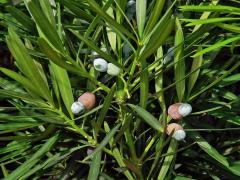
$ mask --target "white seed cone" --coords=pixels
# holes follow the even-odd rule
[[[80,102],[74,102],[71,107],[71,112],[72,110],[73,114],[78,114],[83,110],[85,109],[84,105]]]
[[[178,109],[178,113],[184,117],[188,115],[192,112],[192,106],[190,104],[186,103],[182,103],[179,107]]]
[[[90,148],[88,148],[87,151],[87,155],[89,155],[93,153],[94,149]]]
[[[92,51],[91,54],[93,56],[98,56],[99,55],[96,51]]]
[[[106,60],[105,62],[105,60],[101,58],[98,58],[94,60],[93,64],[95,69],[100,72],[106,72],[108,68],[108,64]]]
[[[175,49],[174,45],[173,47],[170,47],[167,52],[168,55],[174,57]]]
[[[108,63],[107,73],[110,75],[115,76],[116,76],[120,73],[121,69],[115,65],[111,63]]]
[[[127,6],[131,6],[137,3],[133,0],[129,0],[131,1],[128,1]]]
[[[98,56],[99,55],[96,51],[92,51],[91,54],[93,56]],[[102,46],[101,51],[106,52],[107,50],[104,46],[103,48]]]
[[[184,139],[185,139],[186,135],[185,131],[183,130],[179,130],[175,131],[173,135],[171,136],[178,141],[180,141]]]
[[[173,61],[174,57],[174,51],[175,47],[170,47],[172,48],[169,48],[166,55],[163,60],[163,64],[167,64],[172,61]]]
[[[167,63],[171,62],[172,59],[174,59],[170,56],[166,55],[163,60],[163,64],[169,64]]]

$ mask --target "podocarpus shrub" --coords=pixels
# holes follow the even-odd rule
[[[239,16],[239,8],[233,6],[239,2],[225,6],[216,2],[199,4],[195,1],[186,1],[195,5],[186,5],[184,1],[158,0],[153,1],[141,0],[105,0],[101,1],[89,0],[23,0],[11,4],[6,1],[2,2],[5,11],[0,14],[1,25],[7,30],[2,32],[6,37],[5,41],[14,59],[16,72],[1,66],[0,97],[4,104],[0,109],[0,129],[2,136],[0,140],[3,145],[0,149],[2,173],[6,179],[74,179],[79,178],[92,180],[98,179],[177,179],[185,178],[208,179],[233,179],[239,176],[239,163],[236,158],[239,142],[237,134],[233,131],[239,128],[239,104],[238,91],[234,84],[239,80],[239,55],[234,50],[240,38],[237,23]],[[229,52],[229,44],[233,53],[225,57],[224,62],[220,61],[224,52]]]

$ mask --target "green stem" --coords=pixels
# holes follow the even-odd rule
[[[138,160],[136,153],[134,142],[132,136],[130,132],[130,130],[128,127],[125,132],[126,143],[128,144],[130,150],[131,156],[134,162],[137,162],[137,158]]]
[[[126,128],[125,132],[125,136],[126,142],[130,150],[131,156],[134,162],[137,162],[138,160],[136,153],[136,151],[134,143],[132,136],[130,132],[130,123],[128,123],[128,128]],[[123,124],[130,120],[131,119],[128,119],[132,117],[128,115],[125,110],[123,106],[120,106],[120,113],[123,120]]]
[[[155,135],[154,136],[148,144],[144,150],[144,151],[141,156],[139,160],[139,162],[142,162],[144,158],[152,146],[155,142],[158,136],[157,134]]]
[[[160,156],[161,158],[162,151],[164,146],[163,146],[165,138],[165,134],[162,134],[160,138],[160,140],[156,150],[157,153],[155,159],[154,157],[154,161],[152,165],[149,173],[147,178],[148,180],[151,176],[155,168],[159,161]]]
[[[140,48],[138,48],[135,55],[134,60],[131,67],[129,74],[129,78],[127,82],[127,84],[131,84],[130,83],[133,78],[133,75],[135,71],[137,63],[138,63],[139,54]]]
[[[61,117],[65,120],[65,122],[71,126],[80,134],[86,139],[87,139],[90,144],[95,145],[96,143],[94,139],[85,132],[82,128],[78,127],[75,123],[76,122],[72,120],[67,117],[64,113],[59,110],[56,110],[56,111],[60,116]]]

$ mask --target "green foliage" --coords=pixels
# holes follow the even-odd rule
[[[239,92],[239,44],[240,40],[239,17],[239,2],[234,0],[225,2],[218,1],[136,0],[136,2],[125,0],[105,0],[101,1],[91,0],[25,0],[23,1],[0,1],[0,119],[0,148],[1,178],[12,179],[155,179],[239,179],[240,164],[238,159],[239,153],[239,128],[240,124],[239,107],[240,103]],[[165,133],[168,124],[174,122],[167,113],[167,107],[177,102],[185,102],[192,105],[193,113],[179,121],[186,133],[186,140],[178,142]],[[96,105],[91,109],[86,109],[77,115],[72,114],[71,106],[83,92],[93,92],[96,96]],[[106,73],[97,72],[92,65],[95,58],[101,58],[121,68],[119,76],[111,76]]]

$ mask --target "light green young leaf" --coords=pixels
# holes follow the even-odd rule
[[[125,27],[118,23],[113,19],[105,12],[102,9],[95,0],[88,0],[88,2],[92,9],[98,14],[110,25],[111,25],[111,28],[115,30],[113,31],[116,31],[116,33],[121,33],[127,35],[127,37],[131,38],[132,39],[136,42],[136,38],[132,35],[132,33],[128,31]]]
[[[152,29],[156,23],[159,18],[160,14],[161,16],[162,10],[163,8],[166,0],[156,0],[154,7],[147,22],[147,23],[144,34],[148,34],[151,29],[152,31]]]
[[[235,25],[222,23],[220,23],[216,24],[216,25],[221,28],[232,32],[239,33],[240,35],[240,27]]]
[[[9,175],[8,171],[4,165],[5,164],[1,164],[1,167],[2,173],[4,177],[4,178],[8,176]]]
[[[201,24],[208,24],[217,23],[229,21],[239,21],[240,19],[240,18],[233,18],[229,17],[231,18],[217,18],[201,19],[181,19],[182,21],[189,22],[191,22],[186,25],[187,26],[193,26]]]
[[[199,19],[208,19],[209,17],[212,13],[213,12],[205,11],[204,11]],[[193,32],[197,31],[202,25],[196,25],[193,30]],[[212,1],[212,3],[213,5],[217,5],[219,1],[220,0],[215,0],[217,1]]]
[[[140,38],[142,38],[144,29],[145,22],[146,16],[147,3],[146,1],[148,0],[136,0],[136,13],[137,23],[139,35]]]
[[[193,55],[192,57],[194,57],[194,58],[201,55],[214,50],[224,46],[225,45],[226,45],[233,42],[240,40],[240,36],[234,36],[236,37],[229,38],[226,40],[217,42],[217,43],[213,45],[198,52]]]
[[[205,5],[198,6],[200,5],[196,6],[192,5],[187,5],[186,6],[182,6],[178,7],[183,11],[187,11],[202,12],[215,12],[230,13],[235,14],[233,13],[239,14],[240,12],[240,8],[235,7],[231,6],[214,5],[209,5],[203,6]]]
[[[19,130],[26,129],[32,127],[34,127],[42,125],[42,123],[30,122],[24,122],[16,123],[10,122],[8,123],[0,124],[0,132],[1,132],[0,134],[8,133],[13,132],[15,132]]]

